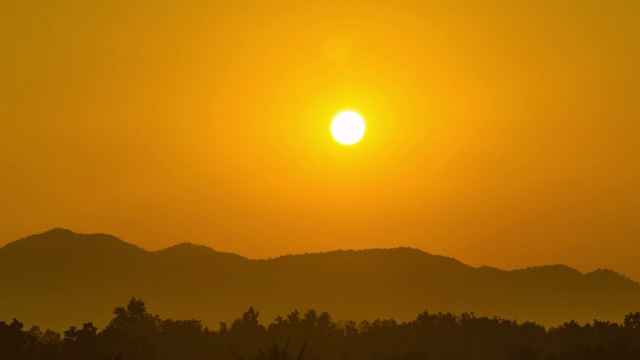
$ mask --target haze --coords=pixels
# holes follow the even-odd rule
[[[59,226],[86,233],[107,232],[151,251],[188,241],[253,258],[338,249],[409,246],[456,258],[468,264],[513,268],[561,262],[587,272],[605,266],[640,280],[637,255],[640,250],[640,87],[640,1],[486,1],[482,2],[366,1],[175,2],[163,1],[8,1],[0,2],[0,245]],[[333,115],[349,108],[367,119],[367,134],[356,147],[344,147],[332,140],[329,127]]]

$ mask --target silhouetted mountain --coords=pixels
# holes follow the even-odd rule
[[[260,310],[265,321],[296,308],[303,310],[310,308],[329,311],[336,319],[374,319],[378,317],[409,321],[422,311],[471,311],[477,314],[536,321],[546,325],[556,325],[569,319],[580,321],[603,320],[618,320],[628,313],[640,309],[640,284],[610,270],[599,270],[585,274],[564,265],[542,266],[512,271],[486,267],[474,268],[451,258],[433,255],[411,248],[333,251],[324,253],[289,255],[267,260],[251,260],[234,254],[218,252],[205,246],[183,243],[160,251],[150,252],[111,236],[102,234],[85,235],[62,229],[55,229],[13,242],[0,249],[0,282],[2,289],[0,300],[0,319],[17,317],[26,323],[61,329],[90,320],[103,327],[109,318],[113,306],[132,296],[142,297],[152,306],[151,310],[166,317],[203,319],[208,324],[231,320],[251,305]]]
[[[189,243],[182,243],[157,251],[153,252],[154,256],[158,258],[161,258],[167,261],[179,261],[189,259],[196,262],[198,257],[208,257],[209,259],[212,257],[228,258],[226,259],[234,258],[239,261],[246,260],[245,258],[235,254],[219,252],[206,246]]]

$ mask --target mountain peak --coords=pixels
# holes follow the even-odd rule
[[[172,261],[182,261],[185,259],[198,258],[198,261],[210,261],[212,256],[220,259],[247,260],[246,258],[236,254],[217,251],[207,246],[196,244],[189,242],[184,242],[150,253],[161,259]]]
[[[99,233],[93,234],[85,234],[77,233],[71,230],[62,228],[54,228],[39,234],[35,234],[9,243],[0,249],[5,253],[40,253],[44,256],[53,253],[60,252],[68,254],[89,249],[93,252],[119,253],[126,252],[146,252],[145,250],[133,244],[124,241],[112,235]]]
[[[191,255],[189,256],[198,255],[204,255],[218,252],[213,249],[207,246],[196,244],[189,242],[183,242],[154,252],[155,253],[160,254],[185,255]]]
[[[35,234],[38,235],[69,235],[78,234],[73,231],[69,229],[57,227],[46,231],[40,234]]]

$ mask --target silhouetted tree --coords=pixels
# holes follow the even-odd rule
[[[152,340],[158,337],[160,318],[147,312],[145,304],[142,300],[132,297],[126,307],[116,307],[114,310],[114,317],[106,328],[103,333],[104,342],[111,353],[116,353],[122,349],[124,360],[130,359],[149,360],[156,358],[156,347]]]
[[[78,327],[72,326],[61,335],[48,329],[43,332],[37,325],[26,330],[21,322],[15,319],[8,323],[0,320],[0,359],[5,360],[203,360],[217,359],[222,360],[283,360],[320,357],[328,359],[413,360],[442,359],[528,360],[596,360],[640,360],[640,312],[628,313],[621,324],[598,320],[585,324],[569,321],[546,331],[541,325],[531,322],[518,322],[497,317],[476,316],[472,313],[455,314],[422,312],[412,321],[400,323],[393,319],[376,319],[372,321],[334,321],[328,313],[309,308],[303,315],[296,310],[284,317],[278,316],[266,327],[260,323],[258,311],[251,307],[229,326],[221,322],[218,331],[212,331],[202,325],[201,321],[193,319],[183,320],[163,319],[148,312],[142,300],[131,298],[127,306],[114,308],[114,317],[102,332],[90,322]],[[277,345],[283,339],[288,339],[284,348]],[[307,343],[312,345],[313,352],[308,352]]]

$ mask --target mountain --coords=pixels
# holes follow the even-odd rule
[[[585,274],[564,265],[542,266],[511,271],[487,267],[471,267],[453,259],[409,248],[334,251],[314,254],[288,255],[273,259],[251,260],[235,254],[219,252],[205,246],[183,243],[163,250],[150,252],[112,236],[103,234],[80,234],[64,229],[54,229],[47,232],[17,240],[0,249],[0,321],[16,318],[28,324],[61,330],[90,321],[103,328],[111,317],[113,308],[124,304],[132,295],[145,300],[150,311],[163,317],[200,319],[215,328],[218,321],[232,321],[252,305],[260,311],[262,321],[270,322],[278,315],[285,315],[297,308],[302,311],[308,308],[327,311],[337,319],[356,319],[392,318],[402,321],[412,320],[422,311],[474,312],[478,315],[494,315],[522,321],[530,320],[549,326],[573,319],[581,322],[597,320],[621,321],[626,313],[640,310],[640,284],[610,270],[598,270]]]

